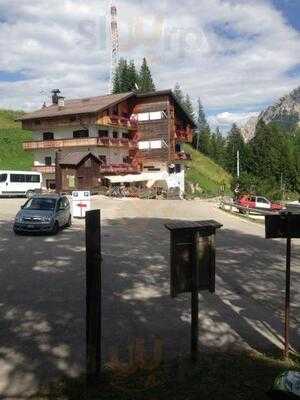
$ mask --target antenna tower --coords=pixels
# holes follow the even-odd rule
[[[114,73],[118,65],[119,59],[119,36],[118,29],[117,12],[117,8],[112,2],[110,6],[111,22],[111,39],[110,37],[111,43],[111,65],[110,76],[109,89],[109,93],[112,93],[113,89],[113,81]]]

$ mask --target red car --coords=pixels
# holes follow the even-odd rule
[[[261,196],[242,196],[238,199],[237,203],[242,206],[245,207],[252,208],[265,209],[277,211],[278,210],[282,210],[283,208],[282,204],[272,202],[266,198]]]

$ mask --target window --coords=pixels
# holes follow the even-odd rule
[[[125,139],[129,139],[129,133],[125,132],[122,133],[122,138]]]
[[[35,125],[41,125],[41,121],[39,120],[37,120],[33,123],[35,123]]]
[[[257,200],[257,202],[262,203],[269,204],[269,201],[266,199],[262,197],[258,197]]]
[[[44,198],[36,197],[34,197],[28,201],[25,205],[24,207],[25,209],[40,210],[54,210],[56,203],[56,199]]]
[[[154,141],[150,141],[150,148],[153,149],[161,149],[162,147],[162,141],[160,140],[152,140]]]
[[[7,178],[7,174],[0,174],[0,182],[6,182]]]
[[[166,119],[167,117],[167,113],[164,111],[154,111],[152,112],[139,113],[134,117],[137,117],[138,121],[143,122],[151,120],[151,121],[156,120]]]
[[[160,111],[156,112],[150,112],[149,114],[150,120],[158,120],[162,119],[162,112]]]
[[[113,138],[116,139],[118,138],[118,133],[119,132],[115,131],[113,133]]]
[[[175,171],[176,173],[180,173],[181,171],[181,165],[179,164],[175,164]]]
[[[106,130],[99,130],[98,133],[99,138],[108,138],[109,136],[109,132]]]
[[[138,114],[137,115],[138,121],[144,122],[142,121],[148,121],[149,119],[149,113],[140,113]]]
[[[17,183],[21,183],[25,182],[25,175],[21,174],[11,174],[10,177],[10,182]]]
[[[101,165],[106,165],[107,161],[106,156],[104,155],[99,155],[99,160],[101,161]]]
[[[149,150],[150,148],[150,142],[148,141],[140,141],[138,144],[139,149],[142,150]]]
[[[138,143],[140,151],[141,150],[148,150],[161,149],[162,147],[162,141],[160,140],[154,140],[150,141],[141,141]]]
[[[175,150],[177,153],[181,152],[181,146],[178,142],[175,146]]]
[[[38,175],[25,175],[25,181],[28,183],[39,183],[40,181],[40,176]]]
[[[73,134],[73,138],[84,138],[89,137],[89,131],[87,130],[77,130],[79,131],[74,131]]]
[[[49,140],[54,140],[54,133],[52,132],[44,132],[43,135],[43,139],[44,141]]]
[[[51,166],[52,164],[52,160],[51,156],[47,156],[46,158],[45,156],[45,165],[47,166]]]
[[[130,164],[130,159],[128,156],[123,158],[123,163],[126,164]]]
[[[72,117],[70,117],[70,122],[75,122],[76,121],[76,117],[74,116]]]

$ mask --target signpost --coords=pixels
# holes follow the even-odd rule
[[[265,218],[265,224],[266,238],[284,238],[287,240],[286,245],[286,274],[285,307],[285,318],[284,341],[285,339],[284,348],[284,356],[288,358],[289,350],[289,331],[290,309],[290,298],[291,276],[291,238],[300,238],[300,214],[294,214],[287,212],[289,213],[282,213],[278,215],[267,215]]]
[[[198,293],[202,290],[207,290],[214,294],[215,290],[215,250],[214,237],[217,229],[223,226],[212,219],[208,221],[199,221],[195,222],[189,221],[182,221],[175,223],[166,224],[165,227],[170,231],[171,237],[171,297],[177,297],[179,293],[191,292],[191,357],[193,361],[197,361],[199,324],[198,317]]]

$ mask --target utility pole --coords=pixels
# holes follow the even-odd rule
[[[237,151],[237,176],[239,179],[240,175],[240,153],[238,149]]]

